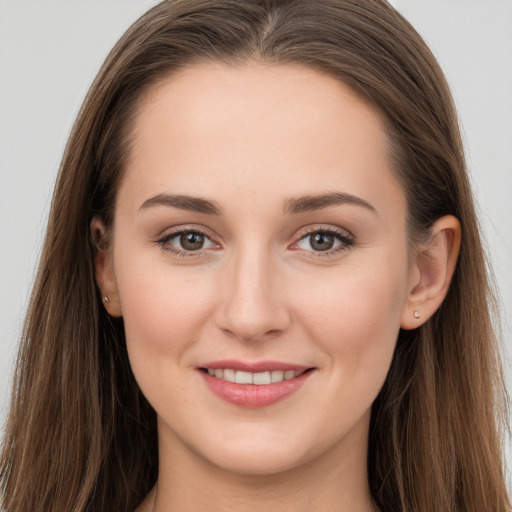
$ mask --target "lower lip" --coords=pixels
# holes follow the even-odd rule
[[[299,390],[313,372],[310,370],[292,379],[264,385],[240,384],[229,382],[220,378],[214,377],[203,371],[200,371],[205,382],[212,392],[227,402],[246,408],[260,408],[274,404],[284,399]]]

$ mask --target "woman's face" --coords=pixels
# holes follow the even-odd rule
[[[269,474],[320,459],[365,460],[370,408],[385,380],[414,278],[408,259],[405,194],[394,176],[388,156],[388,142],[380,117],[348,88],[333,78],[299,66],[273,66],[255,63],[237,67],[203,63],[178,72],[151,90],[144,98],[134,127],[134,148],[118,193],[111,251],[104,270],[113,308],[124,317],[128,352],[135,377],[158,416],[160,449],[172,451],[178,459],[197,458],[229,470],[244,473]]]

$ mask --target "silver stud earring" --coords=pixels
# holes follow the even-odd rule
[[[109,304],[109,300],[107,296],[104,296],[102,299],[103,303],[105,304]]]
[[[421,315],[420,314],[418,311],[414,311],[414,317],[417,319],[419,319]]]

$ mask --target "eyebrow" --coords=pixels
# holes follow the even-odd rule
[[[219,216],[223,211],[218,203],[203,198],[184,195],[159,194],[145,201],[140,208],[142,210],[157,206],[165,206],[178,208],[199,213]]]
[[[361,198],[349,194],[337,192],[332,192],[326,194],[299,196],[301,197],[288,199],[285,203],[284,209],[284,213],[289,214],[296,214],[318,210],[332,206],[350,204],[363,207],[376,214],[376,209],[369,203]],[[158,206],[164,206],[177,208],[204,214],[219,216],[222,214],[222,209],[218,203],[204,198],[185,195],[159,194],[146,200],[139,209],[143,210]]]
[[[363,207],[375,214],[377,214],[376,209],[369,203],[363,199],[349,194],[337,192],[331,192],[331,193],[315,195],[308,195],[290,199],[286,201],[284,209],[285,213],[294,214],[318,210],[332,206],[347,204],[350,204]]]

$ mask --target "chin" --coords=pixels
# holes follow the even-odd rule
[[[318,461],[336,444],[336,440],[325,438],[318,442],[320,436],[310,433],[302,432],[297,428],[295,436],[290,434],[289,429],[285,429],[277,434],[254,429],[245,436],[239,435],[224,436],[217,440],[208,439],[202,446],[196,445],[194,451],[207,463],[221,470],[235,474],[250,476],[270,476],[295,470],[305,465]],[[308,443],[308,438],[314,442]]]
[[[208,460],[221,470],[236,474],[248,476],[258,476],[262,477],[275,475],[295,469],[305,462],[303,456],[299,456],[295,453],[289,453],[282,450],[272,450],[267,448],[266,453],[259,450],[253,450],[244,452],[227,449],[217,454]]]

